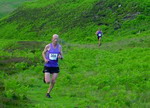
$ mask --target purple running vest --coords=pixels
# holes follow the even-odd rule
[[[52,44],[53,43],[49,44],[50,46],[50,51],[49,49],[46,53],[46,59],[50,60],[47,62],[49,63],[45,63],[45,66],[48,67],[59,67],[58,62],[58,56],[60,53],[60,48],[59,50],[60,45],[58,43],[55,49]]]
[[[102,36],[102,32],[100,31],[98,31],[97,36],[100,37]]]

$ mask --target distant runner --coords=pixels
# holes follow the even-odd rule
[[[45,62],[43,73],[44,73],[44,82],[50,84],[48,90],[46,94],[46,97],[51,98],[50,94],[53,88],[55,83],[58,76],[59,70],[58,59],[63,59],[62,52],[62,48],[60,44],[58,44],[58,40],[59,36],[56,34],[54,34],[52,38],[52,43],[51,43],[47,45],[46,44],[44,51],[42,53],[43,58]],[[50,75],[52,75],[52,79],[51,80]]]
[[[100,47],[101,43],[101,39],[103,34],[101,30],[99,29],[98,29],[95,34],[97,35],[98,40],[98,44]]]

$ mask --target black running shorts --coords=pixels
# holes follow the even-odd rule
[[[52,74],[55,73],[59,73],[59,67],[48,67],[44,66],[43,74],[44,73],[48,73]]]
[[[98,41],[99,39],[100,38],[103,36],[98,36]]]

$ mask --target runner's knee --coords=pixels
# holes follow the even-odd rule
[[[55,84],[56,80],[54,79],[53,78],[51,83],[54,84]]]
[[[50,80],[45,80],[45,81],[48,85],[50,82]]]

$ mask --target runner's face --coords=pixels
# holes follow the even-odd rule
[[[56,36],[54,36],[52,40],[54,44],[55,42],[55,45],[58,41],[58,37]]]

